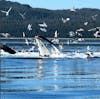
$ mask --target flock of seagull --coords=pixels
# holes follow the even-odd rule
[[[80,28],[75,31],[70,31],[69,34],[70,37],[73,37],[77,35],[77,36],[82,37],[82,33],[80,33],[84,31],[84,29],[82,28]],[[100,27],[96,27],[96,28],[89,29],[88,31],[94,31],[94,37],[97,37],[95,38],[100,37]],[[47,27],[49,26],[45,23],[47,22],[45,22],[38,24],[38,25],[40,29],[40,31],[45,32],[47,32]],[[7,11],[1,10],[0,11],[6,15],[8,17],[9,16],[12,9],[13,9],[11,6]],[[59,42],[60,41],[56,38],[58,38],[58,34],[59,34],[57,30],[56,30],[54,34],[54,39],[51,41],[55,42]],[[68,17],[66,18],[64,18],[62,17],[61,19],[64,24],[70,21],[72,19]],[[21,13],[19,12],[19,14],[24,21],[26,13],[27,12]],[[8,33],[0,33],[0,34],[6,38],[10,36],[12,36]],[[28,31],[32,31],[32,24],[28,24],[27,27]],[[95,15],[91,17],[93,18],[91,19],[96,20],[96,17],[99,15],[95,14]],[[71,10],[69,11],[76,12],[76,9],[72,8],[73,9],[69,9]],[[84,22],[84,24],[86,27],[89,23],[90,22]],[[25,37],[25,35],[22,36]]]
[[[74,31],[70,31],[69,33],[69,37],[73,37],[72,38],[76,36],[77,38],[77,36],[81,38],[76,39],[78,40],[76,41],[74,39],[73,43],[77,43],[78,41],[82,41],[85,40],[81,37],[83,37],[82,32],[86,31],[82,28],[78,28],[78,29]],[[63,44],[60,44],[59,37],[58,38],[59,32],[56,30],[55,29],[54,36],[54,37],[51,42],[55,43],[53,44],[58,44],[60,49],[63,49]],[[45,34],[47,31],[48,26],[46,22],[42,21],[44,22],[38,24],[40,31],[44,32]],[[94,33],[94,37],[98,38],[99,36],[100,38],[100,27],[96,27],[88,30],[89,31],[93,31]],[[13,9],[11,6],[7,11],[1,10],[0,11],[5,14],[6,18],[7,17],[9,16],[12,9]],[[27,45],[31,44],[31,40],[30,43],[28,38],[26,38],[26,35],[24,31],[22,34],[23,39],[24,37],[25,39],[25,44]],[[70,22],[71,18],[69,17],[66,18],[62,17],[61,20],[63,24],[64,24],[68,22]],[[26,16],[26,12],[23,13],[19,12],[18,12],[21,18],[24,20],[26,19],[25,14]],[[34,30],[33,29],[32,24],[29,23],[27,26],[27,30],[30,31]],[[8,33],[0,33],[0,35],[1,35],[6,38],[10,37],[11,35]],[[98,16],[96,13],[95,15],[91,17],[93,21],[95,21],[97,16]],[[88,26],[89,23],[90,25],[90,23],[86,21],[86,22],[83,23],[83,25]],[[29,50],[30,52],[33,51],[35,46],[32,46]],[[72,12],[76,12],[76,9],[73,8],[69,10]],[[87,46],[87,52],[91,51],[90,50],[90,46]],[[70,43],[69,39],[67,42],[68,46]]]

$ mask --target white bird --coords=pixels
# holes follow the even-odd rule
[[[82,28],[80,28],[75,31],[79,32],[83,32],[85,30]]]
[[[67,19],[62,18],[62,22],[65,23],[69,21],[71,19],[69,18],[65,18]]]
[[[44,22],[40,24],[37,24],[41,27],[47,27],[47,24]]]
[[[32,29],[32,24],[28,24],[27,28],[30,32]]]
[[[57,29],[54,34],[54,38],[57,38],[58,36],[58,34]]]
[[[62,51],[63,47],[63,44],[59,44],[59,47]]]
[[[57,29],[54,34],[54,40],[53,38],[52,42],[59,44],[59,41]]]
[[[57,38],[55,38],[51,41],[54,43],[59,44],[59,39]]]
[[[75,31],[75,35],[83,37],[82,36],[82,34],[80,32],[82,31]]]
[[[70,40],[67,40],[67,45],[71,44],[70,43]]]
[[[81,37],[83,36],[82,33],[77,32],[77,35]]]
[[[76,30],[75,33],[77,35],[82,37],[82,33],[79,33],[84,31],[84,29],[82,28],[80,28]]]
[[[25,38],[25,33],[23,31],[23,38]]]
[[[87,26],[88,24],[88,22],[84,22],[84,25]]]
[[[76,9],[74,7],[69,10],[72,12],[76,12]]]
[[[72,31],[70,31],[69,34],[70,37],[74,37],[75,35],[76,34]]]
[[[72,42],[73,44],[77,44],[79,42],[77,40],[73,40]]]
[[[100,29],[98,32],[97,30],[94,34],[94,36],[97,37],[95,38],[100,37]]]
[[[97,16],[99,15],[96,14],[92,16],[92,20],[95,21]]]
[[[11,6],[8,10],[8,11],[1,10],[1,12],[5,13],[7,17],[8,15],[9,17],[9,14],[12,8]]]
[[[26,13],[25,11],[23,14],[19,12],[19,14],[22,18],[24,21]]]
[[[29,42],[27,38],[24,37],[26,37],[25,33],[23,31],[23,38],[25,38],[25,43],[27,45],[29,45]]]
[[[97,31],[95,30],[100,29],[100,27],[96,27],[96,28],[89,29],[88,31]]]
[[[95,31],[96,29],[97,28],[93,28],[88,30],[90,32],[91,31]]]
[[[46,32],[47,32],[47,29],[45,28],[40,28],[41,31]]]
[[[35,46],[32,46],[29,50],[29,52],[33,51],[35,48]]]
[[[86,39],[82,38],[78,38],[78,41],[84,41]]]
[[[28,39],[25,39],[26,46],[27,45],[29,45]]]
[[[87,46],[87,52],[90,51],[90,46]]]
[[[2,33],[0,34],[6,38],[7,38],[11,35],[8,33]]]

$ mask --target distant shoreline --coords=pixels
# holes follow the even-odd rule
[[[13,37],[9,38],[11,37],[8,38],[0,37],[0,40],[18,40],[31,39],[35,39],[31,37],[29,38],[16,37],[11,38]],[[92,40],[96,41],[100,40],[100,38],[81,38],[83,39],[87,41],[89,41],[87,40],[94,41]],[[77,40],[79,38],[57,38],[60,40]],[[53,38],[47,38],[50,40],[55,39]]]

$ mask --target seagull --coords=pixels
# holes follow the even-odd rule
[[[90,46],[87,46],[87,52],[90,51]]]
[[[47,32],[47,29],[45,28],[40,28],[41,31],[46,32]]]
[[[54,34],[54,38],[57,38],[58,36],[58,34],[57,29]]]
[[[82,37],[82,34],[79,32],[83,32],[85,30],[82,28],[78,29],[75,31],[75,34]]]
[[[44,22],[40,24],[37,24],[41,27],[47,27],[47,24]]]
[[[53,38],[52,42],[56,42],[58,44],[59,43],[58,34],[57,29],[54,34],[54,40]]]
[[[1,10],[1,12],[5,13],[7,17],[8,15],[9,17],[10,10],[11,12],[12,7],[11,7],[7,10],[9,11],[5,11]]]
[[[96,27],[96,28],[89,29],[88,31],[97,31],[95,30],[100,29],[100,27]]]
[[[74,7],[69,10],[72,12],[76,12],[76,9]]]
[[[24,21],[26,13],[25,11],[23,14],[19,12],[19,14],[22,18]]]
[[[62,51],[63,47],[63,44],[59,44],[59,47]]]
[[[65,23],[69,21],[71,19],[69,18],[65,18],[67,19],[62,18],[62,22]]]
[[[88,24],[88,22],[84,22],[84,25],[87,26]]]
[[[70,43],[70,40],[67,40],[67,45],[71,44]]]
[[[23,38],[25,38],[25,33],[23,31]]]
[[[75,35],[76,34],[72,31],[70,31],[69,34],[70,37],[74,37]]]
[[[73,40],[72,42],[73,44],[77,44],[78,42],[78,40]]]
[[[0,34],[6,38],[8,38],[9,35],[10,37],[10,34],[8,33],[2,33]]]
[[[94,36],[97,37],[95,38],[100,37],[100,30],[97,30],[94,34]]]
[[[90,32],[91,31],[95,31],[96,29],[97,28],[93,28],[88,30]]]
[[[29,45],[29,42],[27,38],[24,37],[26,37],[25,33],[23,31],[23,38],[25,38],[25,43],[27,45]]]
[[[59,39],[57,38],[55,38],[51,41],[54,43],[59,44]]]
[[[28,24],[27,28],[30,32],[32,29],[32,24]]]
[[[75,31],[79,32],[83,32],[85,30],[82,28],[80,28]]]
[[[35,46],[32,46],[29,50],[29,52],[32,52],[35,48]]]
[[[86,39],[82,38],[78,38],[78,41],[84,41]]]
[[[28,45],[29,45],[28,39],[25,39],[25,44]]]
[[[92,16],[92,20],[95,21],[97,16],[99,15],[96,14]]]

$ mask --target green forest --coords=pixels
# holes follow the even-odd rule
[[[1,1],[0,2],[0,33],[8,33],[13,37],[21,37],[23,36],[23,32],[25,33],[26,37],[33,37],[37,35],[41,35],[47,37],[54,37],[54,34],[56,30],[57,30],[59,34],[57,35],[61,38],[67,38],[72,37],[74,36],[70,36],[69,33],[78,32],[82,34],[80,35],[74,35],[77,37],[89,38],[93,38],[95,36],[93,35],[95,31],[89,31],[90,29],[95,28],[100,26],[100,9],[96,9],[86,8],[78,9],[70,10],[72,9],[56,10],[52,10],[40,8],[32,8],[31,6],[22,4],[16,2],[12,2],[3,0]],[[42,23],[46,23],[46,26],[40,26],[40,24],[44,24]],[[3,11],[7,11],[9,12],[8,15]]]

